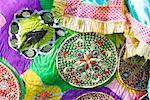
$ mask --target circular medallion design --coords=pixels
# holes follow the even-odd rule
[[[117,64],[117,55],[116,51],[115,46],[109,39],[96,33],[81,33],[74,35],[65,40],[60,47],[57,53],[56,60],[57,68],[60,75],[65,81],[72,85],[77,87],[88,88],[97,87],[95,86],[101,85],[108,81],[114,74],[116,70]]]
[[[123,57],[125,50],[125,46],[123,46],[123,47],[120,54],[120,65],[118,69],[119,77],[119,79],[129,87],[136,90],[143,90],[147,89],[147,87],[149,76],[149,68],[150,62],[145,60],[144,57],[135,56],[131,58],[125,59],[124,61]]]
[[[115,100],[112,96],[102,92],[93,92],[89,93],[82,95],[75,99],[76,100]]]
[[[21,94],[20,88],[19,81],[15,75],[13,71],[12,73],[12,70],[11,70],[7,67],[1,63],[0,64],[0,98],[4,98],[4,100],[11,100],[9,99],[14,100],[20,100],[21,95],[20,92]]]
[[[51,12],[45,11],[37,11],[26,9],[20,11],[15,14],[14,19],[11,24],[9,28],[9,44],[12,48],[26,57],[30,59],[34,58],[37,54],[45,54],[49,53],[54,44],[57,37],[60,36],[64,36],[65,33],[63,29],[59,26],[57,21],[54,18]]]

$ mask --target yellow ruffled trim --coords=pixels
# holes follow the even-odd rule
[[[83,18],[76,17],[74,16],[66,15],[64,16],[63,17],[62,26],[73,30],[79,32],[98,32],[104,34],[122,33],[124,32],[125,24],[125,22],[121,21],[100,21],[91,19]]]
[[[125,21],[101,21],[93,19],[84,18],[80,18],[75,16],[68,15],[64,15],[64,9],[66,6],[66,0],[55,0],[54,2],[54,6],[55,6],[52,10],[53,13],[55,18],[57,18],[61,24],[63,28],[64,27],[78,32],[97,32],[105,34],[122,33],[124,32],[125,28]]]
[[[126,44],[126,49],[124,57],[124,59],[135,56],[136,55],[140,56],[144,56],[145,59],[150,59],[150,45],[147,44],[142,42],[136,42],[132,44],[127,45],[129,44]]]

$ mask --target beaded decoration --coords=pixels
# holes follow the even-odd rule
[[[19,78],[17,74],[13,69],[8,66],[5,65],[0,62],[0,99],[3,100],[19,100],[23,98],[23,92],[22,87],[23,89],[23,83]]]
[[[101,88],[92,89],[80,90],[70,90],[63,94],[63,97],[62,95],[61,100],[121,100],[121,99],[118,95],[108,88],[107,87],[103,87]]]
[[[99,34],[95,33],[79,33],[77,34],[72,36],[65,40],[60,47],[57,53],[56,59],[56,63],[58,71],[60,75],[65,81],[74,86],[79,87],[86,88],[90,88],[98,86],[103,84],[109,80],[114,74],[116,70],[117,64],[117,54],[115,46],[109,39]]]
[[[84,94],[75,99],[76,100],[116,100],[111,96],[102,92],[92,92],[90,93]]]
[[[9,33],[9,44],[12,48],[20,53],[26,57],[31,59],[33,58],[40,53],[41,54],[45,54],[49,53],[52,47],[55,42],[56,36],[64,36],[65,33],[63,29],[57,25],[55,24],[58,24],[56,20],[54,18],[51,12],[45,11],[41,11],[39,12],[27,9],[23,9],[16,14],[15,15],[14,19],[11,24],[10,26]]]
[[[120,65],[118,69],[118,76],[119,80],[121,80],[126,86],[135,90],[138,90],[143,91],[147,89],[147,87],[149,76],[149,63],[150,63],[149,61],[145,61],[145,59],[143,57],[135,56],[124,60],[123,57],[125,50],[125,46],[124,46],[121,51],[120,54]]]

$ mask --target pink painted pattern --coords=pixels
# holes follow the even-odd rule
[[[129,15],[127,15],[128,20],[131,25],[131,27],[133,31],[135,36],[138,37],[139,40],[144,42],[148,44],[150,44],[150,27],[146,26],[145,26],[141,23],[134,19]]]
[[[125,21],[125,17],[122,12],[122,0],[111,0],[110,3],[105,6],[95,6],[87,4],[82,4],[80,0],[67,0],[67,5],[64,11],[64,16],[65,14],[69,14],[69,15],[83,18],[87,18],[103,21],[111,21],[113,20],[118,21]]]

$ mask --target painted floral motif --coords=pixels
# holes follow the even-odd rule
[[[0,98],[3,100],[11,100],[9,99],[14,100],[19,100],[21,96],[20,93],[20,86],[18,81],[16,77],[12,71],[4,65],[1,63],[0,64]]]
[[[55,86],[47,86],[41,83],[41,81],[38,75],[31,70],[27,70],[22,76],[23,79],[26,85],[26,92],[24,100],[60,100],[61,93],[61,89],[59,87]]]
[[[83,33],[85,34],[80,33],[80,34],[75,35],[64,41],[59,50],[57,53],[57,57],[56,59],[58,71],[62,78],[69,83],[74,86],[79,87],[89,88],[101,85],[110,79],[114,73],[116,68],[117,62],[116,50],[114,44],[108,39],[95,33]]]

